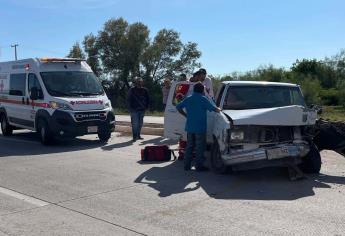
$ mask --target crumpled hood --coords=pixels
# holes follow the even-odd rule
[[[102,110],[105,108],[105,104],[109,101],[107,97],[108,96],[99,96],[95,97],[87,97],[69,98],[71,97],[65,98],[61,98],[57,99],[69,105],[73,110],[78,111],[97,110]]]
[[[223,112],[230,117],[233,121],[234,125],[257,125],[280,126],[295,126],[310,125],[314,125],[316,121],[317,115],[316,111],[308,109],[301,106],[294,105],[292,106],[281,107],[271,108],[258,109],[238,110],[224,110]]]

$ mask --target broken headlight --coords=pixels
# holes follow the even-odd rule
[[[244,131],[238,130],[233,130],[230,135],[231,141],[243,141],[244,139]]]

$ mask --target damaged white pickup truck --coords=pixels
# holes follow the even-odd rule
[[[319,173],[321,166],[321,159],[319,151],[313,142],[313,132],[317,114],[315,110],[307,108],[299,86],[294,84],[265,82],[237,81],[222,82],[215,100],[216,105],[222,109],[221,113],[210,112],[207,117],[208,121],[207,138],[208,147],[211,151],[210,162],[212,170],[218,173],[224,173],[230,169],[235,170],[255,169],[271,166],[299,166],[306,173]],[[189,82],[177,82],[172,85],[165,112],[165,137],[180,140],[186,140],[186,134],[184,130],[185,118],[178,113],[175,106],[186,96],[192,93],[194,84]]]

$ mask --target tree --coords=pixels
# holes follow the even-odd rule
[[[81,47],[80,46],[79,42],[77,41],[72,47],[70,50],[69,54],[66,56],[69,58],[78,58],[85,59],[85,55]]]
[[[96,36],[92,34],[85,36],[83,44],[87,57],[87,61],[97,76],[102,79],[108,93],[112,96],[112,101],[116,106],[124,107],[125,103],[124,99],[133,79],[137,76],[141,76],[145,82],[145,86],[150,90],[150,94],[154,97],[152,107],[154,109],[161,107],[161,80],[167,75],[173,76],[179,73],[190,73],[197,67],[201,66],[198,60],[202,54],[197,48],[197,44],[192,42],[182,43],[178,32],[168,29],[161,29],[151,41],[150,36],[150,32],[147,26],[140,22],[131,24],[122,18],[108,20]]]
[[[85,36],[83,41],[84,51],[86,52],[87,58],[87,63],[88,63],[95,74],[95,75],[99,77],[102,73],[102,69],[100,65],[99,58],[98,50],[97,45],[97,37],[92,34],[88,34],[90,35]]]
[[[314,59],[312,60],[304,59],[300,61],[298,60],[296,61],[291,68],[292,72],[299,73],[309,77],[310,78],[315,80],[315,79],[320,81],[322,87],[326,88],[330,88],[335,87],[335,86],[337,82],[337,76],[334,70],[327,63]]]

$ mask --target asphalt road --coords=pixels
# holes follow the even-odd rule
[[[345,158],[331,151],[322,151],[323,165],[321,175],[309,175],[307,179],[291,183],[284,169],[270,169],[242,172],[235,175],[220,176],[210,173],[184,172],[180,161],[151,164],[140,163],[140,150],[144,145],[162,143],[162,139],[155,136],[145,136],[145,141],[132,144],[129,137],[114,134],[110,144],[101,146],[93,135],[72,141],[61,142],[51,147],[42,147],[34,133],[21,133],[7,139],[0,134],[0,235],[167,235],[345,235]]]

